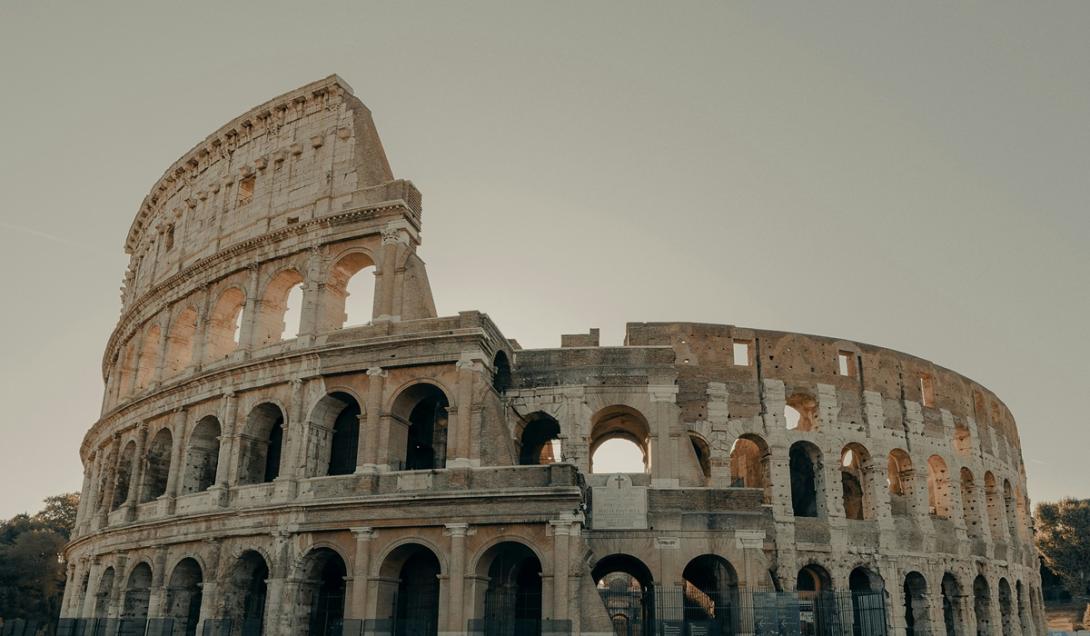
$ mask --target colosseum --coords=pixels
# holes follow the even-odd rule
[[[677,634],[1044,634],[1043,606],[1018,434],[1010,412],[995,394],[964,376],[911,355],[849,340],[716,324],[628,323],[622,346],[600,346],[598,331],[560,336],[560,348],[524,349],[479,310],[438,317],[421,256],[422,197],[411,182],[393,177],[370,112],[342,79],[333,75],[275,98],[231,120],[177,160],[151,188],[128,231],[121,315],[104,351],[104,405],[80,447],[85,476],[76,528],[64,554],[67,576],[60,634],[194,635]]]

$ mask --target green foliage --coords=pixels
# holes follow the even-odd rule
[[[46,623],[54,621],[59,613],[65,579],[65,568],[60,559],[62,550],[69,538],[74,521],[79,497],[77,493],[67,493],[47,498],[43,509],[33,516],[21,514],[0,523],[0,617],[7,619],[21,618]]]
[[[1064,499],[1058,502],[1038,504],[1036,511],[1036,540],[1045,564],[1063,581],[1064,585],[1073,596],[1090,595],[1090,500]]]

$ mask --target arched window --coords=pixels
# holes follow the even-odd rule
[[[174,625],[173,635],[195,636],[199,621],[202,598],[203,575],[199,564],[192,558],[184,558],[175,567],[171,575],[167,586],[164,612],[167,618],[172,620]]]
[[[341,634],[341,623],[345,613],[346,583],[347,569],[344,561],[339,554],[328,548],[314,549],[304,557],[299,595],[302,602],[295,605],[292,609],[296,614],[295,622],[297,626],[295,633],[308,634],[312,636],[330,636]]]
[[[622,624],[629,630],[623,633],[633,636],[651,635],[655,632],[655,587],[651,572],[643,562],[632,556],[625,554],[612,554],[598,560],[592,571],[592,576],[596,584],[599,595],[614,625]]]
[[[327,475],[345,475],[354,473],[357,466],[362,408],[354,397],[344,392],[334,392],[322,398],[313,411],[310,421],[313,426],[311,434],[319,436],[310,446],[317,455],[308,459],[308,476]]]
[[[617,405],[602,409],[592,417],[590,445],[592,473],[621,473],[650,472],[649,446],[650,428],[646,419],[636,410],[626,406]]]
[[[240,446],[238,484],[253,484],[273,481],[279,476],[284,418],[280,408],[271,403],[263,403],[253,408],[248,417],[240,441]]]
[[[197,311],[191,307],[186,307],[174,320],[170,327],[167,340],[166,358],[164,362],[166,376],[174,376],[180,374],[191,365],[198,317]]]
[[[813,443],[801,441],[791,445],[789,456],[793,514],[797,517],[815,517],[824,516],[824,503],[823,498],[824,489],[821,452]]]
[[[817,402],[812,396],[802,393],[796,393],[786,399],[784,414],[787,430],[810,431],[815,429],[817,418]]]
[[[991,604],[990,587],[983,575],[978,575],[974,581],[973,587],[974,612],[977,625],[977,633],[981,635],[990,635],[994,633],[992,628],[991,619]]]
[[[841,454],[840,468],[844,509],[846,518],[856,520],[875,519],[875,509],[868,479],[868,475],[872,469],[870,455],[866,448],[856,442],[844,447]]]
[[[887,480],[890,498],[891,512],[893,516],[908,516],[914,506],[913,498],[914,486],[914,473],[911,459],[903,449],[895,449],[888,455]]]
[[[487,581],[487,586],[479,586],[477,595],[473,600],[473,615],[479,617],[485,636],[514,634],[531,636],[541,634],[542,606],[542,566],[536,554],[528,547],[520,543],[507,541],[493,546],[482,556],[477,565],[477,576],[480,581]]]
[[[906,636],[928,636],[932,634],[930,623],[927,584],[923,575],[918,572],[911,572],[906,575],[904,583],[904,607],[906,631]]]
[[[938,518],[949,519],[952,515],[952,506],[949,475],[945,461],[939,455],[932,455],[928,460],[928,492],[929,514]]]
[[[141,390],[148,387],[154,377],[156,368],[159,361],[160,327],[156,324],[150,326],[145,332],[142,341],[136,376],[136,387]]]
[[[732,445],[730,456],[731,487],[760,488],[765,491],[765,503],[769,503],[771,499],[771,481],[769,477],[769,466],[770,452],[766,442],[761,437],[751,434],[743,434]]]
[[[851,571],[849,577],[849,586],[852,600],[853,636],[861,636],[882,635],[886,634],[885,600],[884,581],[881,576],[864,566],[858,566]]]
[[[286,269],[276,274],[268,283],[258,306],[257,317],[254,324],[255,334],[253,342],[259,347],[294,338],[298,335],[300,326],[303,277],[296,269]]]
[[[169,429],[164,427],[157,432],[147,450],[145,460],[144,482],[140,502],[146,502],[151,501],[165,494],[171,467],[171,459],[173,442],[172,435]]]
[[[711,453],[707,441],[697,434],[690,432],[689,437],[692,448],[703,478],[705,484],[711,477]]]
[[[219,456],[221,427],[217,418],[211,415],[203,418],[199,421],[190,435],[186,455],[182,492],[186,494],[200,492],[206,490],[216,482],[216,478]]]
[[[323,299],[320,319],[321,331],[327,331],[366,324],[372,320],[375,294],[375,272],[374,263],[368,255],[357,252],[342,256],[331,269],[330,279],[323,290]]]
[[[110,600],[113,595],[113,589],[115,582],[115,571],[113,567],[107,567],[103,572],[99,580],[99,584],[96,589],[93,610],[93,617],[98,618],[106,618],[109,612],[110,606]]]
[[[982,530],[981,517],[977,502],[975,479],[972,473],[967,467],[963,467],[960,472],[961,494],[963,514],[969,536],[977,537],[981,536]]]
[[[132,477],[133,461],[135,453],[135,442],[130,441],[123,450],[117,463],[115,470],[115,475],[114,496],[111,505],[111,510],[116,510],[128,500]]]
[[[440,469],[445,467],[447,453],[448,411],[449,402],[444,392],[435,385],[427,383],[418,383],[404,390],[395,400],[391,415],[400,421],[405,427],[399,427],[401,439],[391,441],[391,452],[398,448],[404,448],[404,453],[399,463],[404,470]],[[395,437],[392,431],[391,438]]]
[[[151,567],[145,562],[141,562],[133,568],[129,575],[125,589],[121,615],[122,623],[120,633],[143,633],[142,627],[146,621],[148,614],[152,577]]]
[[[706,554],[695,558],[688,563],[683,571],[683,615],[684,627],[681,633],[690,634],[734,634],[739,617],[738,610],[738,579],[735,569],[728,561],[716,555]]]
[[[941,588],[944,628],[946,636],[956,636],[962,633],[962,628],[963,619],[961,615],[960,599],[962,595],[960,585],[957,580],[950,572],[946,572],[942,579]]]
[[[1027,606],[1024,587],[1022,581],[1017,581],[1015,586],[1017,605],[1018,621],[1021,627],[1022,634],[1027,635],[1034,633],[1033,623],[1030,616],[1030,612]]]
[[[242,290],[236,287],[231,287],[221,293],[214,306],[208,321],[206,331],[206,349],[205,356],[207,361],[214,361],[221,360],[229,355],[237,349],[240,343],[242,314],[246,299],[245,295]]]
[[[511,367],[507,355],[502,351],[497,351],[493,361],[493,373],[492,384],[495,391],[500,394],[504,394],[511,385],[512,381]]]
[[[245,551],[231,567],[226,580],[221,583],[223,587],[223,605],[224,617],[232,622],[232,634],[263,634],[264,619],[266,610],[267,586],[266,582],[269,578],[269,568],[264,558],[256,551]]]
[[[519,445],[519,465],[535,465],[556,463],[563,460],[560,444],[560,426],[556,419],[542,412],[535,412],[525,417]]]
[[[383,561],[376,595],[378,600],[376,617],[390,620],[389,633],[399,636],[435,636],[438,632],[439,610],[439,579],[441,572],[439,560],[431,550],[419,544],[404,544],[393,550]]]
[[[998,586],[998,595],[1000,611],[1002,634],[1005,636],[1009,636],[1015,633],[1014,628],[1015,620],[1011,588],[1008,582],[1005,578],[1000,578]]]
[[[800,569],[796,578],[796,589],[798,593],[802,633],[807,634],[824,634],[837,633],[840,622],[838,608],[833,590],[831,577],[826,569],[816,564],[809,564]]]

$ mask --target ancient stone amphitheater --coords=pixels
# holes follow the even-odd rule
[[[141,204],[124,244],[131,259],[124,281],[121,317],[104,351],[104,407],[80,448],[85,475],[75,537],[65,550],[68,576],[62,634],[1043,634],[1042,601],[1018,435],[1010,412],[994,394],[966,377],[911,355],[837,338],[695,323],[630,323],[622,346],[599,346],[597,331],[561,337],[560,349],[523,349],[477,310],[438,317],[421,257],[422,197],[411,182],[394,178],[369,110],[334,75],[270,100],[227,123],[172,164]]]

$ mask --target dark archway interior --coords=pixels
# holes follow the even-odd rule
[[[736,605],[737,575],[731,564],[722,558],[714,555],[702,555],[689,562],[683,570],[683,615],[688,631],[703,633],[729,633],[732,628],[732,609]]]
[[[559,423],[552,417],[543,413],[535,413],[527,417],[527,422],[521,436],[521,444],[519,460],[519,465],[529,465],[550,464],[561,459],[555,456],[551,442],[559,438],[560,432]]]
[[[493,377],[492,382],[494,390],[501,395],[505,393],[512,384],[512,376],[510,364],[507,355],[502,350],[496,353],[493,363]]]
[[[439,585],[440,565],[435,555],[429,550],[421,548],[407,558],[401,568],[396,599],[395,636],[435,636],[438,632],[439,608]]]
[[[623,554],[616,554],[605,557],[597,562],[592,571],[592,575],[611,621],[616,625],[623,625],[626,631],[622,633],[634,636],[654,634],[655,624],[655,603],[653,579],[650,570],[637,558]]]
[[[167,590],[166,611],[167,616],[173,620],[174,626],[173,634],[180,636],[194,636],[197,631],[203,597],[202,593],[203,577],[199,564],[193,558],[186,558],[177,564],[172,572]]]
[[[420,392],[422,395],[410,412],[405,464],[405,470],[437,469],[445,467],[448,424],[448,400],[441,390],[434,386],[423,385]]]
[[[353,397],[345,393],[336,392],[329,397],[343,404],[333,423],[332,430],[330,456],[328,470],[328,475],[343,475],[355,473],[359,441],[361,407]]]
[[[540,561],[530,549],[522,544],[509,542],[493,547],[494,556],[488,568],[488,585],[485,595],[484,620],[484,632],[486,636],[498,636],[510,634],[541,634],[542,585]]]
[[[345,607],[346,583],[347,570],[343,559],[334,551],[327,549],[320,549],[313,555],[308,579],[305,590],[310,599],[309,636],[340,636]]]
[[[798,517],[818,517],[818,510],[816,471],[817,467],[812,453],[807,444],[797,443],[790,448],[790,471],[793,514]]]

